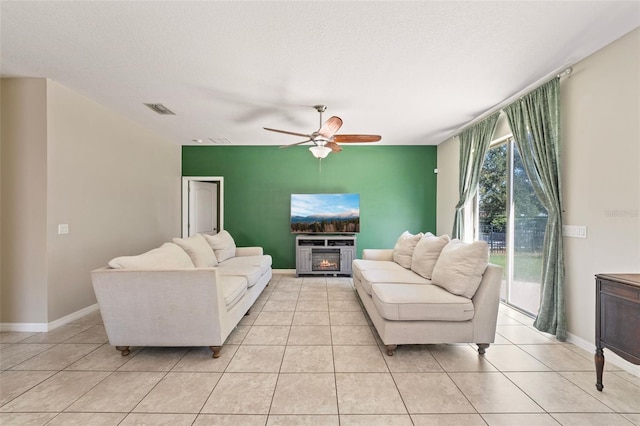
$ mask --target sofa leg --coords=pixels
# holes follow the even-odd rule
[[[126,356],[130,354],[130,347],[128,346],[116,346],[117,351],[121,351],[121,355],[124,356]]]
[[[212,357],[215,358],[216,358],[220,357],[220,353],[222,348],[222,346],[210,346],[210,349],[213,353]]]
[[[250,308],[246,311],[245,316],[251,315],[250,314],[250,312],[251,308]]]
[[[393,356],[395,351],[397,347],[397,345],[393,344],[389,345],[385,345],[387,355],[389,356]]]
[[[478,352],[480,355],[484,355],[486,350],[490,345],[491,344],[485,344],[479,343],[481,344],[477,344],[478,348]]]

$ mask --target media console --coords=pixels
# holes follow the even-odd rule
[[[640,274],[597,274],[596,279],[596,332],[595,336],[596,352],[594,357],[596,369],[596,387],[598,391],[603,391],[602,379],[604,367],[604,348],[608,349],[619,356],[635,365],[640,365],[640,316]]]
[[[305,275],[352,275],[352,262],[356,255],[356,237],[352,235],[298,235],[296,238],[296,276]]]

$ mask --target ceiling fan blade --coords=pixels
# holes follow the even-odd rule
[[[281,130],[270,128],[263,127],[263,129],[270,131],[286,134],[291,135],[305,137],[310,138],[311,136],[312,135],[301,133],[293,132]]]
[[[334,135],[332,139],[333,142],[342,143],[361,143],[376,142],[381,140],[381,135],[371,135],[349,134],[342,134],[340,135]]]
[[[329,148],[334,152],[338,152],[342,151],[342,149],[337,143],[329,141],[324,145]]]
[[[336,116],[332,116],[326,121],[318,131],[318,134],[328,139],[329,139],[339,130],[342,125],[342,119]]]
[[[300,142],[287,145],[284,145],[279,147],[280,149],[300,145],[305,143],[310,142],[313,140],[310,139]]]

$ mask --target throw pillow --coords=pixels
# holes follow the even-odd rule
[[[411,268],[412,257],[415,246],[422,237],[424,233],[419,233],[414,235],[405,230],[398,239],[393,249],[393,261],[407,269]]]
[[[235,242],[233,238],[226,230],[221,230],[218,234],[214,235],[208,235],[204,234],[205,238],[213,250],[218,261],[218,262],[222,262],[226,260],[235,256],[236,247]]]
[[[173,242],[182,248],[190,257],[195,267],[212,267],[216,266],[218,262],[212,248],[201,234],[195,234],[185,239],[179,238],[173,238]]]
[[[113,259],[107,263],[111,268],[118,269],[153,270],[161,270],[176,269],[193,268],[194,265],[191,259],[183,249],[176,244],[167,242],[160,247],[151,250],[142,254],[134,256],[122,256]]]
[[[427,279],[431,279],[434,267],[444,247],[449,243],[450,239],[448,235],[436,236],[435,236],[427,232],[419,241],[416,245],[413,253],[411,265],[411,270],[421,276]]]
[[[489,248],[487,243],[483,241],[478,241],[471,243],[466,243],[455,238],[447,244],[442,250],[433,270],[432,277],[432,283],[445,289],[451,293],[469,298],[473,297],[479,286],[484,272],[489,262]]]

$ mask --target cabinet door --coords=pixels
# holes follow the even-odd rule
[[[296,263],[298,275],[300,273],[310,273],[312,270],[312,248],[302,247],[298,247],[297,252],[297,259]]]
[[[600,343],[623,358],[635,364],[640,363],[640,290],[635,287],[612,281],[600,280],[599,311]]]
[[[341,269],[340,273],[345,274],[352,274],[352,263],[355,257],[355,248],[343,248],[341,251]]]

